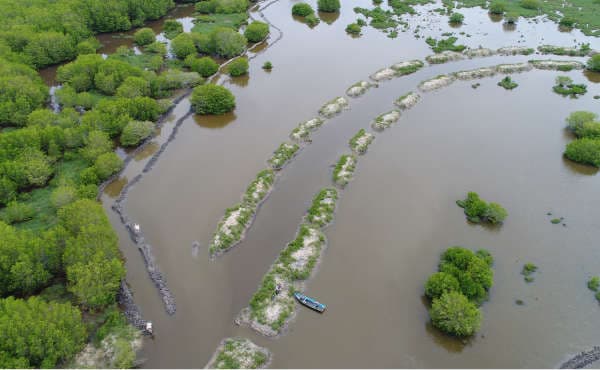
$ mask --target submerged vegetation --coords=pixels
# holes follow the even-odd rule
[[[489,290],[493,284],[493,259],[488,251],[480,250],[475,253],[462,247],[457,246],[449,248],[442,254],[438,272],[430,276],[425,285],[425,294],[431,301],[431,306],[429,312],[433,325],[437,328],[446,333],[460,337],[473,335],[480,328],[481,314],[478,306],[487,299]]]
[[[538,267],[532,263],[525,263],[523,267],[521,273],[524,277],[525,282],[529,283],[534,281],[534,279],[533,275],[538,269]]]
[[[494,225],[503,223],[508,214],[504,208],[498,204],[493,202],[489,203],[490,204],[479,198],[478,194],[474,192],[469,192],[464,200],[455,201],[459,207],[463,208],[468,220],[475,223],[489,223]]]
[[[435,53],[440,53],[444,51],[448,51],[461,52],[466,49],[466,45],[456,45],[455,43],[458,39],[455,37],[449,37],[445,39],[436,40],[435,38],[428,37],[425,41],[431,48]]]

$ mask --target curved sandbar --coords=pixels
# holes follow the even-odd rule
[[[262,369],[267,367],[271,360],[271,354],[268,349],[258,346],[248,339],[239,337],[234,338],[227,338],[221,341],[215,352],[205,367],[205,369]]]
[[[413,92],[409,92],[409,93],[402,96],[397,99],[394,103],[398,107],[403,110],[407,110],[413,107],[414,106],[420,101],[421,97],[419,94]]]
[[[348,100],[342,96],[335,98],[330,101],[326,103],[320,108],[319,112],[323,117],[327,118],[331,118],[339,113],[348,106]]]
[[[299,124],[290,134],[290,138],[295,141],[299,142],[303,142],[310,141],[310,133],[318,129],[325,121],[321,117],[317,117],[312,119],[305,121]]]
[[[440,75],[424,81],[419,84],[419,89],[424,92],[428,92],[448,86],[454,82],[455,78],[451,75]]]
[[[357,161],[355,155],[341,155],[333,171],[333,183],[342,188],[345,187],[352,178],[355,170]]]
[[[356,135],[352,137],[349,143],[350,148],[357,154],[361,155],[365,153],[370,145],[374,139],[374,135],[370,133],[367,133],[364,129],[360,129]]]
[[[271,167],[276,170],[280,170],[294,157],[300,148],[297,144],[293,143],[289,143],[285,142],[280,145],[273,153],[273,155],[269,158],[268,162]]]
[[[297,232],[295,239],[289,243],[280,253],[278,258],[264,277],[258,289],[252,298],[248,307],[243,309],[235,321],[238,325],[247,326],[266,336],[273,337],[282,333],[293,317],[297,306],[293,295],[294,291],[303,291],[305,282],[311,275],[321,255],[322,250],[326,247],[326,239],[321,229],[327,226],[332,221],[338,194],[334,188],[323,188],[315,197],[311,206]]]
[[[364,94],[372,87],[376,87],[377,85],[369,82],[367,81],[360,81],[350,86],[346,91],[346,95],[347,95],[351,97],[358,97]]]
[[[425,58],[428,63],[433,64],[440,64],[445,63],[451,61],[456,61],[465,59],[465,55],[458,52],[447,50],[440,53],[430,55]]]
[[[391,126],[393,124],[399,120],[400,116],[400,112],[397,110],[393,110],[386,113],[382,114],[375,118],[375,120],[370,124],[373,128],[380,131]]]

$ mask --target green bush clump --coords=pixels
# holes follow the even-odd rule
[[[429,312],[433,325],[444,332],[456,336],[471,336],[480,328],[481,314],[478,307],[487,297],[489,290],[493,284],[493,258],[487,250],[479,250],[475,253],[465,248],[456,246],[449,248],[442,254],[437,273],[430,276],[425,285],[425,295],[433,301]]]
[[[247,40],[245,36],[229,28],[216,28],[210,35],[210,43],[209,49],[211,53],[226,58],[231,58],[240,55],[245,51],[247,44]]]
[[[508,215],[505,209],[500,205],[494,202],[488,203],[481,199],[477,193],[473,192],[469,192],[464,200],[459,200],[456,202],[459,207],[464,208],[464,212],[468,220],[475,223],[486,222],[493,224],[501,224]]]
[[[324,12],[338,12],[341,7],[340,0],[318,0],[317,3],[318,10]]]
[[[460,13],[455,13],[452,13],[449,19],[449,22],[455,24],[462,24],[464,20],[464,15]]]
[[[32,219],[35,214],[35,211],[31,205],[22,202],[12,201],[7,204],[1,219],[8,224],[11,224],[23,222]]]
[[[51,202],[53,206],[57,209],[61,208],[77,200],[78,196],[78,189],[72,186],[66,185],[62,185],[53,190],[51,197]]]
[[[600,167],[600,139],[590,138],[580,138],[568,143],[564,155],[571,160],[579,163],[591,165],[595,167]]]
[[[86,40],[79,42],[76,47],[77,55],[94,54],[99,46],[98,43],[91,40]]]
[[[198,86],[193,91],[191,99],[192,107],[196,113],[204,115],[209,114],[223,114],[232,111],[235,107],[235,96],[225,87],[212,84],[208,84],[206,85]]]
[[[196,47],[193,39],[191,35],[186,33],[182,33],[177,36],[171,41],[171,48],[176,57],[180,59],[185,59],[189,55],[194,55],[196,52]]]
[[[578,137],[584,137],[583,132],[584,134],[586,124],[599,124],[596,120],[598,117],[598,115],[592,112],[586,111],[575,111],[570,114],[566,119],[567,124],[567,128],[572,132]]]
[[[211,76],[217,72],[219,68],[219,64],[209,57],[204,57],[198,58],[194,55],[188,55],[183,63],[193,71],[199,73],[203,77],[207,77]]]
[[[439,298],[434,300],[431,308],[429,312],[434,326],[446,333],[460,337],[470,336],[479,330],[482,314],[475,304],[469,301],[465,296],[458,292],[449,292],[444,294]]]
[[[271,62],[270,61],[266,61],[263,65],[262,67],[263,69],[268,71],[272,70],[273,66]]]
[[[316,26],[320,23],[320,19],[314,14],[311,14],[305,17],[305,21],[308,26],[312,28]]]
[[[597,293],[600,287],[600,277],[596,276],[594,276],[588,281],[587,285],[588,289],[589,289]]]
[[[517,12],[512,11],[505,14],[505,23],[510,25],[514,25],[517,24],[519,16],[519,13]]]
[[[506,89],[507,90],[511,90],[519,86],[518,85],[518,84],[512,80],[510,76],[505,76],[500,82],[499,81],[497,85],[502,87]]]
[[[356,23],[352,23],[348,24],[345,30],[348,33],[354,35],[358,35],[361,33],[362,29],[360,25]]]
[[[144,52],[153,54],[157,54],[161,56],[163,56],[167,54],[167,49],[166,44],[156,41],[144,47]]]
[[[249,42],[259,42],[265,39],[269,33],[269,25],[266,23],[258,21],[254,21],[245,28],[244,35]]]
[[[172,19],[168,19],[164,22],[163,31],[164,33],[166,38],[171,39],[175,38],[179,34],[183,33],[183,27],[182,23],[181,23],[176,20]]]
[[[151,135],[154,130],[155,126],[154,122],[146,121],[130,121],[124,128],[121,134],[120,138],[120,142],[122,145],[127,147],[136,146],[145,139]]]
[[[314,14],[314,9],[307,3],[297,3],[293,5],[292,9],[292,13],[293,15],[305,17],[309,15]]]
[[[451,292],[460,292],[460,285],[457,279],[453,275],[443,272],[437,272],[429,277],[425,285],[425,294],[428,298],[432,299],[441,297],[444,293]]]
[[[436,53],[440,53],[444,51],[449,51],[462,52],[467,47],[464,45],[454,45],[458,38],[454,37],[450,37],[443,39],[437,40],[429,36],[425,41],[432,49]]]
[[[205,0],[201,0],[203,1],[199,1],[195,4],[195,8],[198,13],[205,14],[210,14],[215,12],[216,8],[216,3],[215,1]]]
[[[538,269],[538,267],[532,263],[525,263],[523,267],[521,273],[524,277],[524,280],[529,283],[534,281],[533,273],[535,273]]]
[[[573,28],[576,23],[577,23],[576,19],[568,16],[565,16],[560,19],[559,24],[560,26],[568,28]]]
[[[556,76],[556,84],[553,88],[553,91],[556,93],[567,96],[577,97],[577,95],[584,95],[587,91],[587,85],[583,84],[574,84],[572,79],[567,76]]]
[[[554,218],[549,221],[553,224],[557,224],[561,223],[562,219],[558,218]]]
[[[123,161],[117,154],[112,152],[102,154],[98,157],[94,163],[94,168],[98,177],[101,181],[107,179],[114,174],[121,170],[123,166]]]
[[[154,42],[155,42],[155,36],[154,31],[150,28],[142,28],[135,32],[134,37],[134,41],[139,45],[143,46],[148,45]]]
[[[522,7],[526,9],[536,10],[540,8],[541,4],[539,0],[521,0],[519,4]]]
[[[588,69],[595,72],[600,72],[600,54],[594,54],[587,62],[587,69]]]
[[[248,72],[249,66],[248,59],[245,57],[241,57],[234,60],[228,65],[227,69],[230,76],[235,77],[247,74]]]
[[[497,14],[499,15],[504,14],[507,8],[507,4],[504,1],[500,0],[494,0],[490,3],[489,8],[489,12],[492,14]]]

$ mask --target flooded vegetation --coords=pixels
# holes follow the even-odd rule
[[[491,2],[464,0],[456,2],[420,0],[386,2],[321,0],[308,2],[213,0],[184,5],[160,0],[133,15],[116,9],[114,27],[101,21],[102,7],[81,6],[77,14],[92,28],[40,32],[30,27],[18,38],[19,25],[8,19],[0,30],[0,53],[7,78],[1,103],[0,198],[4,255],[28,257],[3,259],[0,315],[19,323],[23,337],[32,335],[26,326],[44,321],[29,312],[52,312],[74,343],[59,356],[53,350],[62,343],[45,342],[47,357],[1,357],[5,367],[68,365],[72,366],[253,368],[276,367],[593,367],[598,359],[597,251],[599,202],[597,196],[600,149],[596,96],[600,96],[596,4],[574,0],[559,8],[554,1]],[[45,12],[60,15],[61,5],[53,4]],[[17,353],[17,349],[0,343],[0,352]],[[18,279],[27,271],[33,271],[31,280]],[[92,245],[97,254],[79,253]],[[108,221],[95,201],[102,200]],[[312,296],[324,303],[305,304]]]

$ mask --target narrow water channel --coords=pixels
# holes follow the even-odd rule
[[[576,109],[595,110],[600,87],[580,71],[567,73],[577,82],[588,82],[589,93],[576,100],[555,95],[551,90],[557,72],[537,71],[512,76],[521,86],[510,92],[495,86],[500,77],[484,79],[477,90],[464,81],[440,91],[424,94],[423,101],[402,117],[396,126],[377,135],[367,154],[359,161],[355,177],[341,196],[334,225],[325,231],[330,244],[307,291],[329,305],[325,315],[300,310],[288,333],[276,340],[267,340],[233,323],[283,246],[290,241],[314,193],[331,182],[331,165],[348,150],[347,141],[361,128],[367,128],[374,117],[393,108],[393,99],[415,89],[419,81],[447,72],[526,60],[532,57],[491,57],[428,67],[411,76],[384,82],[361,98],[350,100],[350,109],[325,124],[293,162],[283,170],[269,199],[262,207],[245,241],[216,261],[208,260],[207,245],[224,209],[236,203],[255,174],[266,166],[265,160],[299,122],[313,117],[322,103],[342,94],[346,88],[384,66],[430,54],[429,46],[408,32],[393,40],[368,27],[361,38],[347,36],[343,28],[356,19],[352,6],[370,6],[367,0],[345,3],[340,16],[311,29],[290,16],[291,0],[281,0],[264,10],[264,15],[284,31],[284,38],[252,61],[249,77],[226,82],[238,100],[234,114],[217,117],[190,117],[183,122],[177,136],[156,164],[130,192],[126,205],[128,215],[140,223],[177,302],[177,314],[168,316],[145,270],[139,254],[110,207],[121,187],[141,171],[152,149],[131,161],[122,178],[107,188],[103,200],[119,236],[135,298],[146,319],[154,322],[156,338],[146,340],[143,356],[147,368],[203,367],[222,338],[239,334],[273,351],[273,367],[553,367],[567,355],[597,345],[599,307],[584,284],[600,260],[600,253],[593,245],[600,235],[597,173],[563,160],[561,154],[570,138],[564,131],[564,117]],[[422,294],[423,281],[435,270],[441,251],[452,245],[489,249],[495,257],[496,284],[483,308],[484,320],[480,334],[465,344],[442,335],[429,326]],[[598,41],[560,32],[553,23],[519,24],[516,32],[504,29],[481,10],[465,10],[467,28],[477,24],[480,36],[460,40],[472,46],[497,47],[518,44],[520,31],[528,36],[524,44],[534,47],[541,43],[572,45],[572,38],[590,41],[593,48],[600,48]],[[494,230],[468,225],[454,201],[475,190],[485,198],[501,203],[510,213],[504,227]],[[541,268],[535,283],[526,284],[519,273],[523,263],[532,261]],[[190,109],[187,98],[178,105],[163,128],[165,132]],[[565,217],[567,227],[551,225],[546,212]],[[434,23],[428,32],[434,35],[447,31],[448,25]],[[271,73],[260,68],[267,59],[275,66]],[[202,245],[197,254],[191,247],[195,239]],[[525,306],[515,305],[515,299],[523,299]]]

